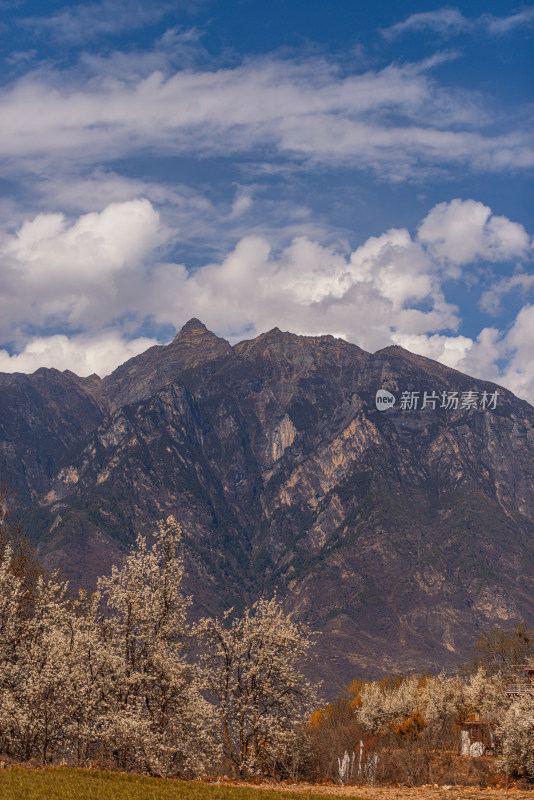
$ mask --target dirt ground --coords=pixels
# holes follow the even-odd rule
[[[353,786],[348,786],[301,784],[274,785],[265,783],[256,785],[256,788],[263,788],[276,789],[282,793],[287,792],[315,794],[320,795],[325,794],[338,797],[351,798],[360,798],[364,800],[534,800],[534,791],[515,788],[485,788],[461,786],[445,786],[433,787],[429,786],[415,787]]]

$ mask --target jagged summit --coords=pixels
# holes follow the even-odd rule
[[[195,317],[193,317],[184,324],[178,334],[174,338],[173,343],[182,339],[187,336],[196,335],[205,335],[207,334],[218,339],[206,326],[202,321]]]
[[[182,327],[182,332],[185,332],[190,329],[199,328],[207,330],[206,326],[202,321],[195,317],[191,317]]]
[[[241,341],[233,348],[236,353],[246,358],[255,357],[259,355],[275,360],[279,358],[293,361],[295,367],[299,368],[299,362],[322,361],[328,357],[337,359],[347,357],[354,358],[358,361],[363,357],[368,357],[368,354],[356,345],[331,335],[311,336],[297,334],[275,327],[270,330],[260,334],[254,338]]]
[[[171,343],[165,346],[155,346],[126,362],[104,379],[104,388],[113,408],[148,398],[156,391],[166,385],[180,380],[185,371],[223,355],[231,353],[232,348],[228,342],[209,331],[203,323],[196,318],[191,318],[183,327]]]

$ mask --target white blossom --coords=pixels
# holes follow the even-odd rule
[[[236,775],[259,772],[266,763],[276,761],[289,741],[295,741],[304,713],[309,713],[315,698],[313,687],[302,675],[299,665],[310,645],[310,640],[288,614],[284,613],[277,599],[260,599],[230,623],[230,611],[221,619],[206,619],[200,623],[198,631],[205,650],[203,659],[209,688],[217,704],[226,755]]]
[[[515,771],[534,778],[534,700],[531,695],[519,696],[511,702],[508,709],[503,715],[496,732],[500,745],[500,752],[498,758],[498,766],[508,773]]]
[[[212,709],[202,696],[198,669],[186,658],[192,635],[186,621],[186,612],[191,601],[182,593],[183,560],[179,552],[181,528],[172,516],[158,524],[152,548],[140,534],[122,568],[113,568],[111,576],[99,578],[93,603],[103,643],[101,661],[96,676],[104,703],[98,722],[98,734],[115,753],[121,767],[139,764],[152,773],[162,775],[179,772],[201,772],[207,767],[207,755],[216,755],[210,744],[212,728]]]

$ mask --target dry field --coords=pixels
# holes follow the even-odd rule
[[[258,788],[273,789],[282,793],[289,792],[297,794],[314,795],[325,798],[332,797],[357,798],[361,800],[534,800],[534,791],[512,787],[508,789],[500,788],[458,787],[436,787],[425,786],[421,787],[345,786],[303,784],[278,786],[271,784],[260,784]]]

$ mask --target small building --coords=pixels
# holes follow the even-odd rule
[[[486,752],[494,750],[495,744],[493,730],[494,722],[488,718],[484,718],[479,714],[471,714],[467,719],[460,724],[460,754],[475,757],[483,756]]]

